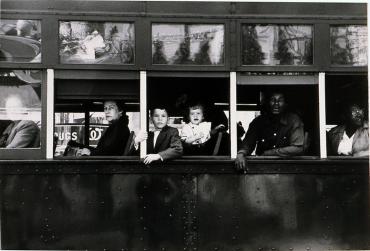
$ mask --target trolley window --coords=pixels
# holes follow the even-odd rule
[[[41,85],[42,75],[40,70],[8,70],[2,69],[0,72],[0,148],[5,149],[9,149],[40,148],[41,114]]]
[[[41,20],[22,20],[0,19],[0,61],[15,62],[41,63]]]
[[[327,156],[361,157],[368,156],[368,140],[369,136],[368,131],[368,84],[367,75],[327,75],[326,80],[326,120],[327,142]]]
[[[331,59],[331,64],[336,65],[361,66],[365,66],[368,64],[367,49],[368,41],[367,26],[363,25],[355,25],[337,26],[330,26],[330,37]]]
[[[94,80],[64,80],[56,80],[55,124],[54,134],[55,140],[55,156],[134,156],[138,154],[132,146],[135,134],[137,134],[140,128],[139,97],[139,84],[137,80],[114,80],[110,79]]]
[[[225,65],[225,53],[224,49],[225,39],[225,32],[224,25],[220,24],[152,24],[152,63],[156,65],[202,65],[206,66],[213,65]]]
[[[307,156],[317,156],[319,152],[319,136],[317,82],[317,76],[314,75],[294,73],[247,73],[240,75],[237,81],[237,129],[238,151],[246,155],[290,157],[306,155]]]
[[[67,21],[61,21],[59,24],[59,50],[60,62],[63,64],[134,64],[135,60],[135,38],[134,23],[104,22]]]
[[[242,24],[242,65],[313,65],[313,26],[307,25],[280,25],[248,24]]]
[[[164,107],[168,109],[169,118],[168,123],[169,126],[177,128],[182,142],[184,156],[230,156],[229,115],[229,78],[197,77],[150,77],[148,80],[148,106],[149,110],[156,107]],[[153,124],[149,122],[149,130],[154,130]]]

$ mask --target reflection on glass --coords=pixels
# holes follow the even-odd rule
[[[176,24],[152,24],[152,60],[153,64],[176,65],[224,65],[224,25],[198,25]]]
[[[41,109],[41,71],[26,71],[20,70],[8,71],[2,70],[0,73],[0,148],[38,148],[40,145]]]
[[[17,62],[24,62],[41,63],[41,21],[35,20],[18,20],[0,19],[0,61]]]
[[[312,30],[312,26],[304,25],[242,25],[242,65],[309,65],[313,63]]]
[[[62,112],[60,113],[55,113],[55,125],[54,134],[56,147],[55,152],[55,156],[62,156],[64,152],[68,142],[71,140],[78,142],[85,143],[84,137],[85,131],[85,125],[84,127],[85,119],[85,113]]]
[[[88,64],[133,64],[134,62],[135,39],[134,34],[134,23],[128,23],[94,22],[66,21],[61,21],[59,25],[59,39],[60,45],[59,53],[61,63]]]
[[[331,48],[331,63],[333,64],[344,65],[363,66],[367,65],[367,27],[363,25],[353,25],[349,26],[330,26]]]

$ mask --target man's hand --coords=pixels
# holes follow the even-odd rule
[[[247,169],[245,157],[246,156],[242,153],[238,153],[235,162],[235,166],[237,170],[242,170],[246,171]]]
[[[147,164],[145,165],[149,164],[154,161],[161,160],[161,156],[158,154],[148,154],[144,159],[144,164]]]
[[[146,131],[140,130],[142,131],[139,131],[134,140],[134,143],[137,145],[141,142],[147,139],[148,137],[148,133]]]
[[[91,152],[88,148],[84,148],[82,149],[78,149],[76,153],[76,156],[90,156]]]

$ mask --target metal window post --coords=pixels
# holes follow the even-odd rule
[[[46,99],[47,104],[46,109],[47,109],[46,114],[47,119],[46,120],[46,159],[52,159],[54,154],[54,150],[53,152],[54,146],[54,107],[54,70],[52,69],[47,69],[47,101]]]
[[[231,154],[231,158],[236,158],[237,152],[237,121],[236,123],[237,111],[236,107],[237,105],[237,91],[236,72],[230,72],[230,132]]]
[[[144,130],[147,131],[147,76],[146,71],[140,71],[140,130]],[[147,152],[147,147],[146,140],[140,144],[140,158],[144,158]]]
[[[326,131],[326,108],[325,79],[325,73],[321,72],[319,74],[319,118],[320,138],[320,157],[323,158],[327,158],[327,152]]]

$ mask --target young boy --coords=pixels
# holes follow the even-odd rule
[[[147,139],[147,154],[144,159],[144,164],[149,164],[155,161],[163,161],[178,158],[182,156],[183,150],[179,134],[177,129],[167,125],[168,121],[168,114],[166,109],[161,107],[156,107],[150,111],[151,115],[151,119],[154,125],[154,132],[144,133],[139,133],[135,139],[135,145],[144,140]]]

